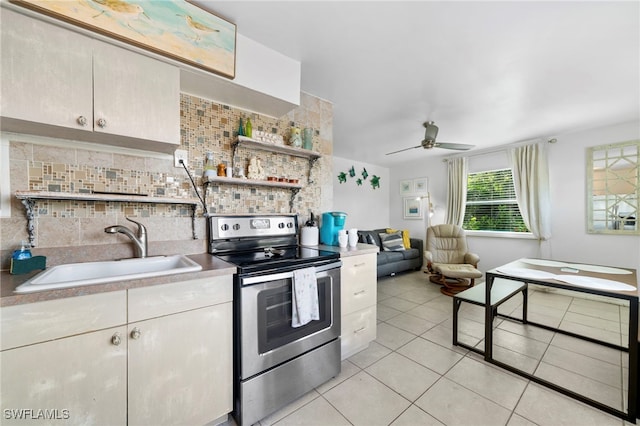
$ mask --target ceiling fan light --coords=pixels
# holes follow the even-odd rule
[[[425,140],[435,141],[436,138],[438,133],[438,127],[433,123],[435,122],[426,122],[425,124],[424,122],[425,132]]]

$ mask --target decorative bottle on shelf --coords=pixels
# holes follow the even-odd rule
[[[302,134],[303,148],[305,149],[312,150],[313,148],[313,129],[311,128],[304,128]]]
[[[291,127],[290,132],[289,144],[294,147],[298,148],[302,147],[301,133],[301,129],[296,127]]]
[[[244,135],[247,137],[251,138],[252,136],[252,124],[249,117],[247,117],[245,126],[245,130]]]
[[[239,119],[238,136],[244,136],[244,129],[243,122],[242,118]]]
[[[205,165],[204,163],[203,174],[205,180],[209,180],[207,179],[212,176],[216,176],[216,166],[214,163],[213,153],[209,152],[206,154]]]

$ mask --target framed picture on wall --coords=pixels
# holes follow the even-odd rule
[[[425,176],[424,178],[420,178],[416,179],[413,180],[413,188],[415,193],[420,194],[425,194],[428,192],[427,189],[427,179]]]
[[[422,219],[423,217],[422,200],[417,197],[404,197],[403,200],[403,219]]]
[[[400,181],[400,193],[401,195],[410,194],[414,192],[413,181],[411,180],[404,180]]]

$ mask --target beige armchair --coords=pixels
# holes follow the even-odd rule
[[[424,273],[431,273],[430,281],[442,285],[441,293],[451,296],[473,286],[476,278],[481,278],[482,274],[477,268],[480,259],[478,255],[468,252],[466,237],[463,229],[459,226],[447,224],[430,226],[427,230],[426,249],[424,253],[424,258],[427,269]]]

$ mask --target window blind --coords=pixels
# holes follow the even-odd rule
[[[467,189],[467,198],[463,228],[469,230],[501,231],[516,232],[528,232],[518,208],[511,169],[502,169],[468,174]]]

